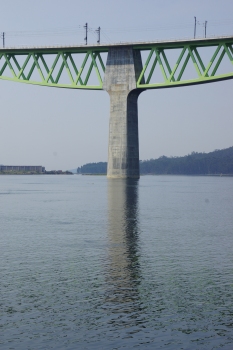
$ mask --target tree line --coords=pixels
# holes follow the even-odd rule
[[[220,150],[216,150],[212,152],[208,153],[203,153],[193,152],[189,154],[182,157],[170,157],[162,156],[157,159],[152,159],[148,160],[140,161],[140,175],[152,174],[165,175],[163,174],[180,175],[204,175],[227,174],[233,174],[233,147],[228,147],[230,148]],[[99,162],[97,163],[89,163],[77,168],[77,173],[82,174],[107,174],[107,162]]]

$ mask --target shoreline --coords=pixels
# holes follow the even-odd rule
[[[27,172],[23,173],[1,172],[0,171],[0,176],[9,175],[15,175],[20,176],[25,175],[29,176],[30,175],[55,175],[73,175],[92,176],[107,176],[107,174],[99,173],[87,173],[79,174],[81,173],[64,172],[60,172],[50,171],[52,172],[40,173],[31,173]],[[165,174],[159,174],[150,173],[146,174],[140,174],[140,177],[145,176],[202,176],[221,177],[233,177],[233,174],[169,174],[163,173]]]
[[[149,173],[147,174],[140,174],[140,176],[207,176],[224,177],[233,177],[233,174],[169,174],[163,173],[165,174],[159,174]],[[107,174],[91,173],[84,173],[82,174],[78,174],[76,175],[88,176],[107,176]],[[73,174],[75,175],[77,174]]]
[[[54,172],[38,173],[32,173],[28,172],[22,173],[4,172],[0,172],[0,175],[15,175],[19,176],[26,175],[74,175],[73,173],[69,172]]]

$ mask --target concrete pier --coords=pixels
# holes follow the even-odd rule
[[[142,64],[140,51],[135,51],[130,47],[114,47],[109,50],[107,61],[103,88],[110,94],[110,111],[109,134],[108,161],[107,177],[112,178],[139,178],[139,152],[138,129],[138,109],[137,104],[138,96],[143,91],[136,88],[136,82],[139,75],[142,70]]]

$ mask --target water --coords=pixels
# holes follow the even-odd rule
[[[101,176],[0,176],[0,350],[57,349],[233,349],[233,212],[233,178],[215,177],[146,176],[137,181],[109,180]]]

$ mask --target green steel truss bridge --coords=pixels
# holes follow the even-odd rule
[[[229,79],[233,78],[233,37],[222,37],[218,38],[213,38],[188,40],[155,42],[135,43],[105,45],[53,47],[8,48],[0,49],[0,79],[23,83],[45,86],[64,88],[102,90],[104,77],[106,66],[106,55],[112,47],[118,46],[125,47],[131,46],[133,51],[140,52],[144,60],[136,82],[137,89],[152,89],[182,86],[206,83]],[[223,62],[226,57],[231,65],[223,73],[221,69]],[[97,81],[93,84],[89,78],[94,74]],[[65,84],[61,77],[65,74],[67,78]],[[189,69],[191,63],[193,70]]]
[[[137,106],[139,94],[148,89],[153,89],[184,86],[214,82],[233,78],[233,37],[220,37],[215,38],[188,40],[138,43],[124,43],[109,45],[98,45],[54,47],[8,48],[0,49],[0,79],[23,83],[43,86],[76,89],[103,90],[107,91],[110,97],[110,110],[109,133],[108,162],[107,177],[112,178],[139,178],[138,110]]]

